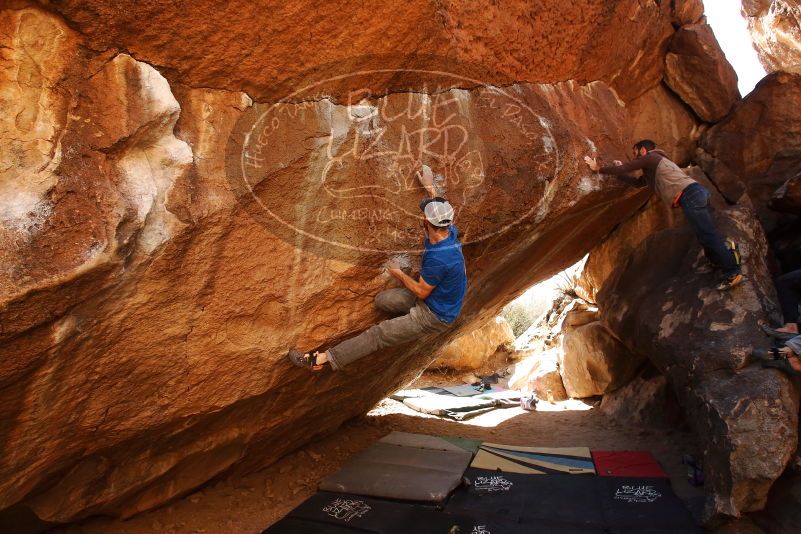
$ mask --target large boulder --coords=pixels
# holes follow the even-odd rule
[[[793,177],[788,180],[773,194],[769,202],[769,206],[772,210],[797,215],[801,215],[801,158],[798,159],[798,170]]]
[[[673,37],[666,60],[665,81],[681,99],[689,105],[702,120],[709,122],[716,122],[723,118],[740,97],[737,85],[737,76],[733,68],[726,59],[710,26],[706,24],[693,24],[681,27]]]
[[[410,0],[400,10],[395,0],[379,0],[364,4],[337,2],[269,2],[269,6],[248,2],[222,7],[217,0],[197,0],[187,3],[126,0],[111,3],[98,0],[68,0],[47,4],[84,35],[92,50],[121,49],[150,64],[169,66],[169,80],[188,86],[243,91],[258,101],[275,101],[276,80],[294,79],[297,85],[341,75],[343,66],[350,70],[375,71],[367,86],[377,94],[426,82],[420,70],[453,72],[474,79],[489,69],[495,82],[507,84],[522,81],[549,83],[572,80],[583,84],[600,79],[610,84],[626,102],[657,84],[662,77],[665,51],[677,16],[686,17],[684,6],[674,13],[672,2],[581,0],[569,3],[558,0],[496,2],[492,0]],[[320,96],[352,89],[346,84],[329,86]]]
[[[653,139],[660,148],[664,150],[673,161],[680,165],[685,165],[689,164],[695,153],[697,142],[702,133],[702,129],[697,119],[684,103],[662,84],[660,84],[628,104],[627,108],[632,118],[633,128],[630,138],[635,140],[646,139]]]
[[[0,14],[0,79],[2,154],[0,165],[0,401],[0,510],[21,502],[46,521],[67,522],[93,513],[129,516],[180,495],[225,472],[255,470],[362,413],[430,365],[437,348],[495,316],[510,297],[575,262],[643,203],[638,193],[589,173],[581,158],[584,152],[626,153],[631,139],[625,103],[658,84],[673,16],[669,2],[587,0],[579,4],[469,1],[357,4],[338,2],[221,5],[211,0],[184,3],[67,1],[38,5],[14,0]],[[448,332],[376,354],[339,373],[311,374],[287,365],[286,349],[327,346],[382,319],[372,306],[373,296],[390,283],[382,267],[388,257],[406,254],[409,266],[420,260],[419,191],[412,170],[421,158],[434,166],[456,208],[471,282],[463,315]]]
[[[678,26],[682,26],[697,23],[700,21],[704,14],[704,6],[702,0],[675,0],[672,2],[674,5],[674,23]]]
[[[700,247],[681,217],[667,217],[652,213],[669,209],[653,200],[646,209],[618,228],[600,248],[632,251],[607,277],[596,296],[603,322],[635,354],[645,355],[669,380],[690,424],[695,428],[703,446],[707,494],[706,519],[738,515],[763,508],[771,484],[778,478],[796,450],[798,419],[798,392],[784,374],[749,365],[748,356],[753,347],[764,347],[767,341],[756,323],[769,318],[766,311],[774,308],[775,296],[767,266],[768,249],[765,236],[746,195],[736,205],[729,205],[715,192],[713,199],[720,231],[737,239],[745,259],[743,269],[747,280],[730,292],[720,293],[715,288],[716,277],[705,268]],[[714,191],[701,172],[691,170],[692,175]],[[664,226],[655,228],[647,220],[665,220]]]
[[[437,352],[435,361],[429,367],[436,368],[446,368],[460,370],[475,370],[481,367],[500,349],[510,347],[515,339],[510,325],[501,317],[496,317],[477,329],[464,333],[443,347]]]
[[[604,395],[599,408],[601,412],[619,422],[630,426],[663,427],[675,426],[681,417],[680,411],[673,392],[667,379],[664,375],[655,374],[651,376],[639,376],[623,387],[615,391]]]
[[[767,205],[774,191],[792,176],[779,171],[793,166],[793,160],[798,161],[801,147],[801,105],[801,75],[777,73],[768,76],[760,82],[752,92],[738,104],[728,117],[708,130],[700,140],[699,163],[728,201],[737,202],[746,191],[756,207],[768,232],[774,228]],[[779,166],[775,172],[770,172],[773,165]]]
[[[801,74],[801,3],[797,0],[742,0],[742,12],[746,17],[753,42],[761,62],[768,72],[783,71],[797,74]]]
[[[540,399],[552,402],[566,400],[568,396],[559,370],[559,349],[555,348],[547,351],[533,350],[519,351],[520,361],[514,365],[513,370],[508,382],[510,388],[533,393]]]
[[[635,376],[645,359],[642,355],[632,354],[599,320],[577,327],[567,327],[563,334],[562,350],[559,356],[559,368],[566,392],[572,398],[583,398],[602,395],[615,390],[626,384]]]
[[[801,531],[801,474],[797,471],[789,471],[777,481],[771,491],[769,501],[764,511],[754,515],[754,521],[768,533],[775,534],[791,534]]]

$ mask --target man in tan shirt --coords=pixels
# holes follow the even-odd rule
[[[664,203],[674,208],[681,207],[688,221],[692,227],[709,260],[722,269],[723,277],[717,286],[718,290],[728,290],[742,282],[742,277],[736,245],[728,246],[717,229],[710,208],[710,194],[708,190],[691,178],[686,173],[667,157],[665,153],[657,148],[654,142],[646,139],[638,142],[633,147],[633,159],[626,163],[615,162],[613,166],[601,166],[593,157],[585,157],[586,164],[595,172],[614,175],[623,182],[636,187],[649,187],[657,193]],[[635,178],[627,174],[637,170],[643,170],[643,178]]]

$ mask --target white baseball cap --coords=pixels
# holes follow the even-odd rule
[[[425,199],[420,203],[420,207],[428,221],[433,225],[439,227],[447,227],[453,222],[454,214],[454,210],[452,206],[448,201],[441,197],[436,197],[432,199]]]

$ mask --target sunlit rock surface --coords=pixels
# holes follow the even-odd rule
[[[801,3],[797,0],[742,0],[742,11],[748,22],[749,29],[761,62],[768,72],[782,71],[801,75]]]
[[[604,323],[633,353],[646,355],[669,380],[688,419],[704,445],[704,458],[709,496],[706,509],[707,519],[722,515],[736,516],[763,508],[772,482],[781,474],[796,449],[798,421],[798,393],[786,376],[749,363],[750,349],[767,345],[757,321],[768,319],[766,310],[775,310],[775,298],[767,263],[767,242],[749,199],[744,195],[736,205],[727,205],[720,194],[712,194],[720,231],[738,241],[743,257],[744,283],[727,293],[715,290],[716,276],[707,265],[699,246],[680,216],[652,199],[647,208],[619,227],[599,249],[599,261],[594,261],[594,251],[586,263],[593,273],[591,285],[601,284],[595,295]],[[604,268],[613,253],[626,253],[626,261]],[[714,192],[714,188],[697,168],[691,174]]]
[[[0,97],[5,113],[0,114],[0,439],[0,510],[21,503],[46,521],[63,522],[93,514],[130,515],[157,506],[227,472],[260,468],[366,410],[428,366],[441,346],[495,317],[502,306],[531,285],[574,263],[642,205],[644,194],[588,172],[581,157],[594,151],[609,159],[625,156],[637,131],[631,109],[670,98],[658,95],[670,39],[679,25],[699,22],[698,3],[586,0],[578,3],[461,1],[349,4],[340,2],[190,3],[10,0],[0,12]],[[371,307],[374,294],[392,284],[383,267],[391,257],[414,269],[420,258],[419,188],[413,170],[420,161],[432,165],[439,185],[455,206],[471,283],[462,318],[447,333],[374,355],[341,372],[314,375],[287,365],[286,350],[325,347],[384,318]],[[742,373],[748,380],[726,380],[744,339],[727,333],[722,367],[701,368],[687,402],[706,402],[693,424],[712,441],[712,510],[733,515],[759,505],[796,430],[784,432],[794,408],[787,384],[775,374]],[[605,323],[636,354],[705,362],[682,338],[670,352],[651,323],[647,340],[629,336],[623,316]],[[713,297],[699,311],[721,333],[734,321],[758,316],[763,293],[746,289],[731,317]],[[696,122],[675,112],[680,131],[661,117],[651,137],[691,149]],[[761,452],[750,449],[746,427],[787,437]],[[655,361],[681,388],[688,373],[685,363],[669,368]],[[620,289],[621,313],[643,306],[638,297]],[[729,418],[737,406],[748,408],[745,418]],[[763,258],[758,238],[749,253]]]
[[[440,349],[430,367],[464,370],[472,370],[477,369],[488,362],[489,358],[495,354],[499,349],[509,348],[515,339],[510,325],[501,317],[496,317],[477,329],[464,333]]]
[[[248,6],[221,10],[217,2],[170,3],[14,2],[0,14],[0,96],[11,111],[0,116],[3,138],[0,198],[2,272],[0,276],[0,434],[6,452],[0,461],[0,509],[22,503],[46,521],[67,521],[95,513],[129,516],[174,498],[229,470],[251,470],[268,463],[366,410],[428,366],[440,346],[494,317],[516,293],[576,261],[642,202],[638,197],[589,173],[581,158],[587,152],[621,153],[628,146],[631,127],[625,102],[659,83],[673,16],[669,6],[632,2],[587,2],[582,11],[555,1],[532,10],[521,1],[495,7],[486,2],[410,3],[399,18],[396,3]],[[470,290],[462,318],[449,333],[372,356],[341,373],[313,375],[287,365],[285,354],[290,345],[306,349],[329,345],[383,318],[371,308],[374,294],[391,284],[382,267],[388,258],[402,256],[411,268],[419,261],[421,239],[416,205],[422,195],[411,170],[418,159],[431,164],[455,207],[468,265]],[[391,51],[395,63],[361,57]]]

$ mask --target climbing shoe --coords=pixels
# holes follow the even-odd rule
[[[724,278],[717,286],[718,291],[727,291],[740,284],[743,280],[742,274],[738,273],[737,274]]]
[[[323,364],[317,364],[317,358],[318,354],[314,352],[304,354],[294,348],[291,348],[288,353],[288,357],[292,364],[298,367],[305,368],[314,371],[319,371],[323,369]]]
[[[760,361],[762,362],[779,360],[784,358],[784,356],[780,349],[774,347],[767,349],[754,349],[751,353],[751,361]]]
[[[737,244],[732,238],[726,238],[726,245],[729,250],[732,254],[735,260],[737,266],[741,266],[741,255]]]

